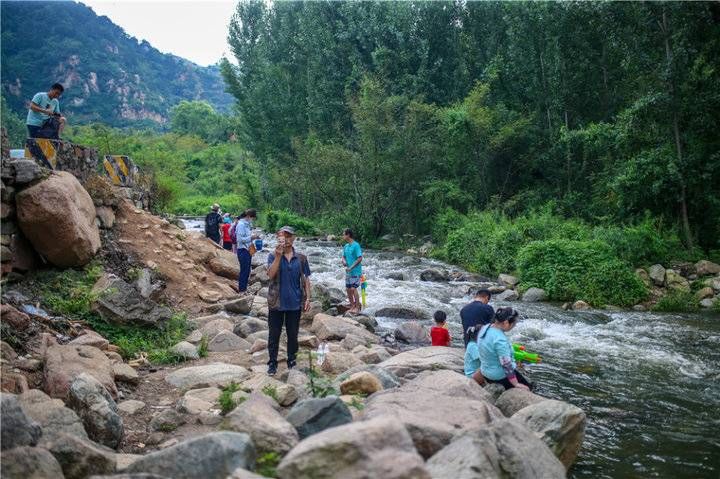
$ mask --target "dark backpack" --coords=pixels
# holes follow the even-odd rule
[[[218,230],[221,218],[221,217],[217,212],[212,212],[207,215],[205,220],[206,230],[206,234],[214,234],[212,235],[218,234]]]
[[[60,123],[59,116],[52,116],[44,121],[40,128],[35,135],[36,138],[59,139],[59,133]]]

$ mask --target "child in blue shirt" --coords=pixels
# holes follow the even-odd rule
[[[465,338],[468,338],[464,359],[464,371],[466,376],[474,380],[481,386],[485,384],[484,378],[481,372],[481,362],[477,340],[477,338],[480,328],[479,326],[471,326],[465,333]]]
[[[507,389],[514,387],[525,389],[532,389],[531,384],[518,372],[511,344],[505,335],[516,325],[519,316],[518,312],[509,307],[497,309],[493,323],[484,326],[480,329],[477,341],[478,346],[481,372],[487,382],[501,384]]]

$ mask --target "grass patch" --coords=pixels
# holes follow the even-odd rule
[[[697,311],[699,306],[697,300],[691,292],[679,291],[672,291],[659,299],[652,309],[658,312],[692,312]]]
[[[198,346],[198,354],[200,358],[203,358],[208,356],[208,337],[205,335],[203,335]]]
[[[175,314],[166,324],[163,329],[146,328],[108,323],[92,310],[92,303],[98,298],[91,288],[103,273],[102,267],[96,262],[83,269],[52,270],[39,272],[34,276],[27,283],[37,297],[43,298],[41,305],[52,313],[72,320],[85,322],[88,326],[119,347],[121,356],[129,360],[144,352],[151,363],[175,363],[184,361],[183,357],[172,353],[169,348],[185,338],[190,329],[185,313]]]
[[[222,389],[222,391],[218,399],[218,402],[221,408],[221,414],[225,415],[229,413],[244,401],[236,401],[233,397],[234,393],[240,390],[240,386],[233,381]]]
[[[362,400],[362,396],[356,395],[351,399],[349,406],[354,408],[359,411],[362,411],[365,407],[365,406]]]
[[[265,477],[269,477],[273,478],[277,476],[277,467],[282,457],[276,452],[269,452],[262,455],[257,459],[256,464],[256,468],[255,472]]]
[[[271,398],[277,402],[279,402],[278,398],[277,389],[275,386],[269,385],[267,385],[262,388],[262,393]]]

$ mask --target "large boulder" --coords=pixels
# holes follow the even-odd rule
[[[385,417],[366,421],[362,421],[327,429],[303,440],[284,457],[277,469],[279,479],[369,479],[373,478],[394,479],[429,479],[430,477],[407,432],[401,423],[390,417]]]
[[[222,429],[249,434],[259,453],[274,452],[285,453],[294,447],[299,441],[298,433],[292,425],[276,411],[270,399],[261,394],[253,393],[241,404],[227,415]]]
[[[420,273],[420,280],[430,282],[443,282],[449,280],[449,274],[445,271],[438,269],[432,268],[424,270]]]
[[[449,396],[483,400],[489,403],[493,402],[492,395],[473,380],[461,373],[449,370],[440,370],[436,371],[426,371],[421,373],[404,387],[405,389],[412,387],[422,390],[432,391]]]
[[[510,289],[505,290],[493,295],[493,301],[516,301],[519,297],[518,293],[514,290]]]
[[[166,382],[176,387],[183,389],[192,389],[201,387],[214,386],[223,387],[233,382],[240,383],[249,378],[251,373],[245,368],[240,366],[224,363],[212,363],[206,365],[182,368],[172,372],[165,377]]]
[[[582,409],[570,404],[561,401],[551,400],[546,400],[525,407],[512,416],[513,420],[521,421],[531,430],[539,434],[544,443],[550,448],[568,470],[575,461],[583,441],[586,422],[586,416]]]
[[[665,273],[665,286],[670,289],[677,290],[675,291],[690,292],[690,286],[689,281],[685,278],[678,272],[671,269],[667,269]]]
[[[15,395],[6,393],[0,393],[0,415],[2,418],[2,426],[0,429],[0,444],[3,450],[24,446],[32,446],[36,445],[42,434],[40,426],[29,418],[22,409],[20,403]]]
[[[104,445],[115,449],[119,446],[124,432],[123,423],[118,411],[116,403],[102,384],[92,376],[82,372],[72,382],[69,389],[67,399],[67,405],[75,411],[82,421],[86,431],[91,439]]]
[[[548,400],[525,389],[517,388],[510,388],[502,393],[494,403],[497,408],[507,417],[510,417],[520,410],[530,405]]]
[[[462,349],[436,346],[429,346],[403,352],[384,361],[378,364],[379,367],[386,369],[399,377],[403,377],[415,375],[423,371],[445,369],[462,372],[464,368],[464,353]]]
[[[45,356],[44,379],[44,390],[51,397],[62,399],[66,397],[73,380],[82,373],[86,373],[98,380],[110,393],[113,397],[117,397],[117,390],[114,380],[113,366],[110,360],[102,351],[94,347],[88,346],[53,345],[46,350]]]
[[[426,458],[430,457],[464,432],[481,429],[494,420],[502,417],[501,412],[483,399],[479,394],[477,398],[452,396],[441,391],[426,388],[426,382],[414,383],[412,381],[398,388],[373,394],[369,399],[363,412],[363,417],[372,419],[384,416],[391,416],[399,420],[408,430],[419,453]],[[437,408],[439,404],[452,405],[443,409],[441,414],[428,414],[428,412]]]
[[[233,314],[240,314],[244,315],[248,314],[252,310],[252,306],[254,301],[254,297],[250,295],[247,295],[242,297],[223,303],[223,307],[226,312]]]
[[[36,250],[57,267],[76,267],[86,265],[99,249],[101,245],[99,231],[95,221],[95,209],[92,199],[80,183],[72,174],[65,172],[54,172],[46,179],[19,192],[16,196],[17,217],[20,228]]]
[[[116,461],[114,452],[79,436],[60,433],[47,440],[43,439],[41,446],[51,452],[60,465],[66,479],[83,479],[94,474],[103,474],[115,472],[116,466]]]
[[[114,275],[106,274],[97,281],[93,288],[96,298],[92,305],[93,309],[105,320],[111,323],[123,325],[137,325],[137,326],[162,328],[167,321],[171,318],[173,313],[169,308],[160,305],[151,299],[143,297],[135,287]]]
[[[666,270],[662,265],[658,264],[653,264],[655,265],[650,266],[648,270],[648,276],[656,286],[663,286],[665,281],[665,276]]]
[[[142,456],[127,467],[124,473],[152,473],[175,479],[225,479],[237,468],[254,469],[256,456],[255,448],[249,435],[231,432],[214,432],[199,437],[195,437],[171,447]]]
[[[61,433],[74,435],[84,439],[88,437],[82,422],[76,413],[71,409],[66,407],[63,401],[59,399],[52,399],[42,391],[37,389],[32,389],[18,396],[18,399],[23,410],[31,419],[35,421],[41,426],[44,438],[50,437]]]
[[[539,302],[547,300],[547,294],[545,290],[540,288],[532,287],[523,293],[521,300],[525,302]]]
[[[519,282],[519,280],[517,277],[507,274],[500,274],[498,277],[498,283],[505,286],[510,288],[514,288]]]
[[[321,313],[314,317],[311,330],[321,341],[343,340],[349,334],[351,334],[366,339],[368,343],[376,343],[379,341],[377,337],[371,333],[354,321],[346,318],[332,316]]]
[[[336,396],[329,396],[324,398],[312,398],[301,401],[294,406],[287,416],[287,421],[294,426],[301,440],[326,429],[333,427],[351,423],[353,419],[350,411],[347,406],[341,399]]]
[[[224,250],[218,250],[215,256],[210,259],[207,264],[211,271],[218,275],[229,279],[236,280],[238,279],[240,272],[240,267],[237,258],[231,253],[227,252]]]
[[[0,476],[4,479],[64,479],[62,468],[53,455],[45,449],[25,446],[2,451],[0,458]]]
[[[246,316],[236,320],[234,325],[233,332],[237,335],[246,338],[251,334],[259,331],[268,330],[268,323],[257,318]]]
[[[707,260],[701,260],[695,263],[696,274],[699,276],[714,275],[720,273],[720,264],[715,263]]]
[[[394,331],[394,335],[397,340],[406,343],[429,343],[429,330],[417,321],[410,321],[399,324]]]
[[[547,447],[526,428],[511,420],[497,420],[482,429],[459,437],[428,460],[427,467],[433,478],[474,479],[503,479],[507,478],[520,479],[565,479],[565,470],[563,466]]]
[[[378,317],[385,317],[401,319],[421,320],[430,319],[430,313],[419,308],[400,306],[387,306],[389,307],[384,307],[376,311],[375,315]]]

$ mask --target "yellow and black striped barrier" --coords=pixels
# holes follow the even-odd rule
[[[46,168],[57,169],[57,149],[55,145],[59,141],[43,138],[29,138],[26,140],[25,155],[26,158],[33,158],[43,164]]]
[[[122,155],[104,155],[103,166],[105,171],[115,186],[133,186],[137,168],[132,160],[128,156]]]

